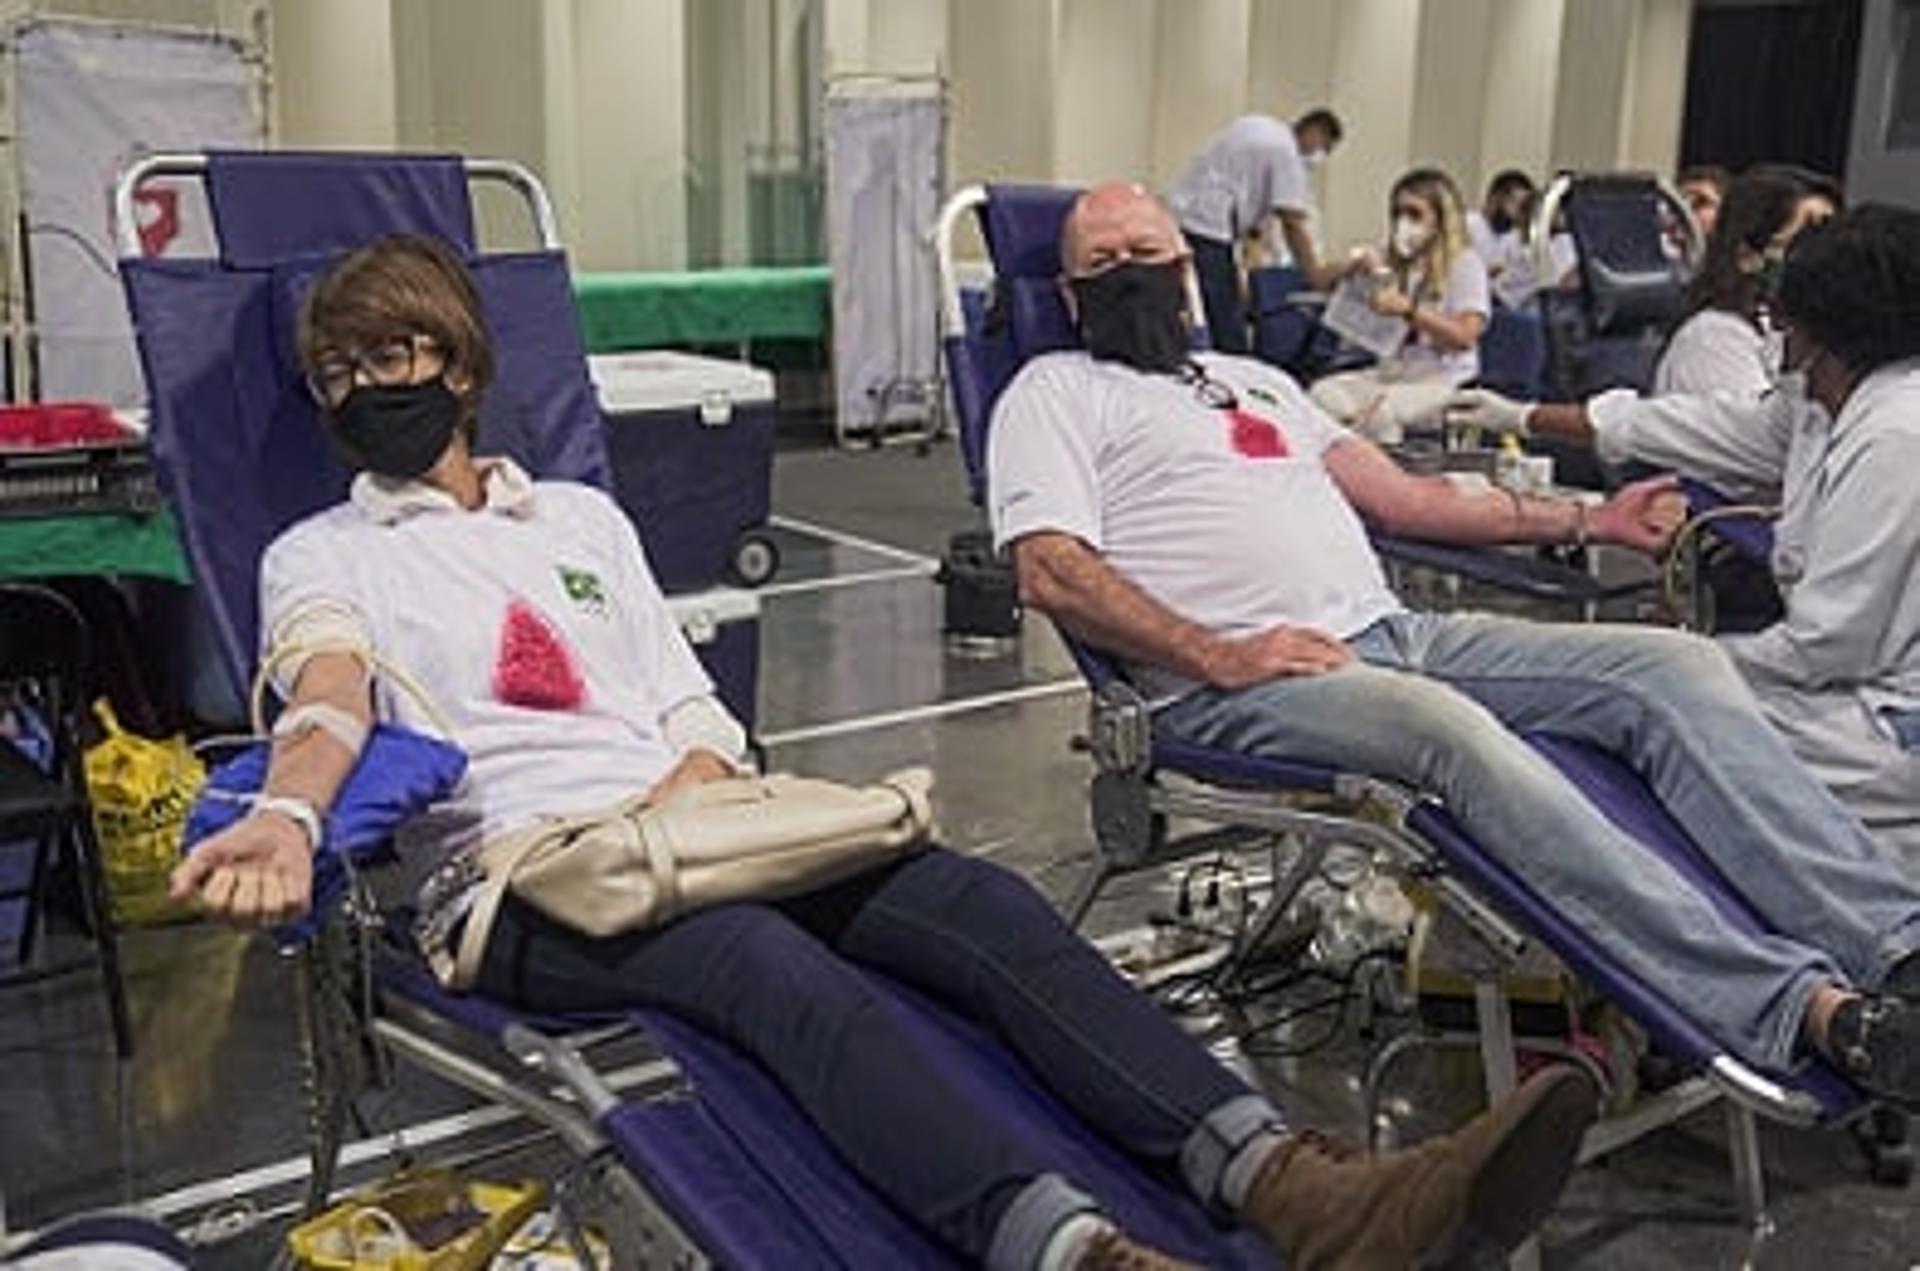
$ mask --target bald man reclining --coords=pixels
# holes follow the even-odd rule
[[[1665,543],[1664,480],[1631,485],[1597,508],[1408,476],[1375,446],[1332,423],[1287,376],[1257,361],[1188,352],[1185,243],[1163,207],[1138,187],[1110,183],[1086,193],[1071,210],[1063,241],[1063,288],[1087,348],[1035,358],[1003,393],[991,426],[988,475],[996,540],[1013,549],[1022,597],[1077,637],[1125,658],[1135,683],[1158,699],[1162,733],[1238,753],[1299,759],[1401,779],[1433,792],[1495,855],[1637,976],[1680,1004],[1741,1060],[1778,1072],[1817,1049],[1866,1091],[1913,1107],[1920,1094],[1920,892],[1884,861],[1858,822],[1799,765],[1720,650],[1708,641],[1661,628],[1538,624],[1490,616],[1409,613],[1389,590],[1364,528],[1466,544],[1603,542],[1652,551]],[[1536,729],[1576,738],[1622,755],[1778,934],[1761,939],[1740,931],[1669,866],[1611,823],[1518,735]]]

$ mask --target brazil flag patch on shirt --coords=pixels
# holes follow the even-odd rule
[[[591,571],[562,565],[558,567],[558,573],[564,590],[569,599],[578,605],[598,614],[605,611],[607,602],[603,586],[599,576]]]

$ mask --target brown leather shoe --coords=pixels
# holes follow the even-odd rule
[[[1572,1172],[1582,1135],[1595,1118],[1598,1103],[1589,1078],[1562,1066],[1538,1074],[1507,1099],[1453,1133],[1400,1152],[1374,1157],[1340,1155],[1311,1135],[1289,1136],[1256,1178],[1244,1207],[1243,1219],[1286,1254],[1290,1271],[1380,1271],[1465,1265],[1492,1252],[1505,1253],[1524,1241],[1547,1215]]]
[[[1075,1264],[1075,1271],[1203,1271],[1197,1265],[1173,1257],[1134,1241],[1122,1232],[1109,1227],[1094,1236]]]

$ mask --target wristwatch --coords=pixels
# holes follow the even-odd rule
[[[324,838],[323,821],[318,810],[310,800],[298,796],[261,793],[254,799],[251,811],[278,813],[293,821],[305,834],[310,852],[318,852]]]

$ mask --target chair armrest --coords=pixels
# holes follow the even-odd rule
[[[1518,553],[1496,548],[1469,547],[1377,534],[1371,538],[1375,549],[1383,556],[1398,563],[1421,566],[1454,575],[1535,600],[1575,604],[1589,604],[1640,592],[1648,583],[1603,584],[1586,571],[1529,553]]]

